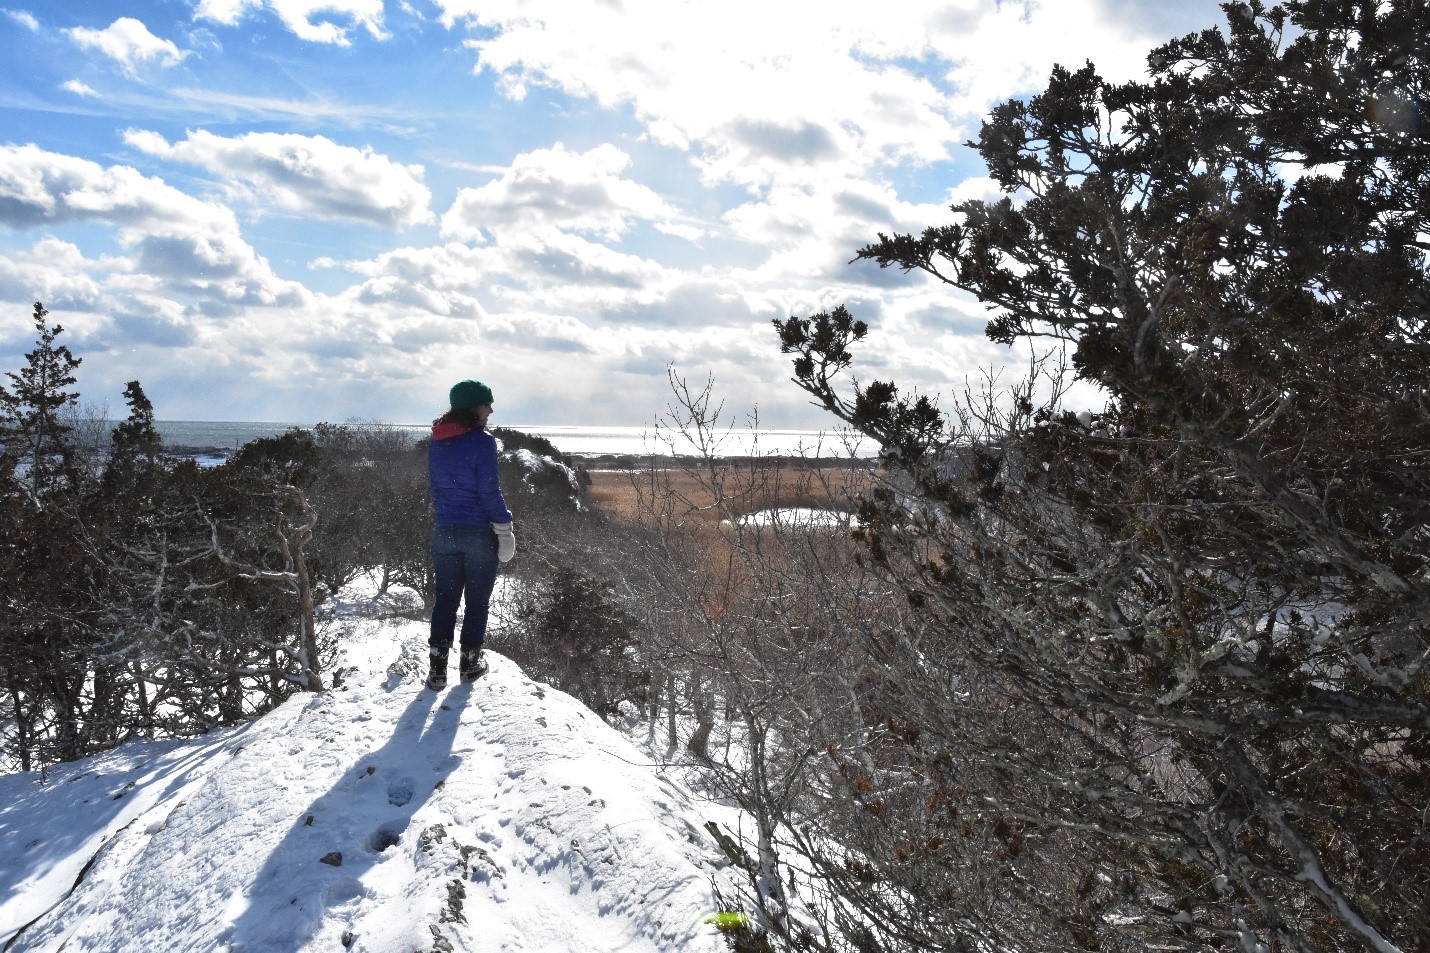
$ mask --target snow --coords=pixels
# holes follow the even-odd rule
[[[529,679],[511,661],[490,652],[491,671],[481,681],[435,693],[424,688],[426,627],[421,621],[349,619],[340,661],[341,687],[320,695],[300,694],[260,719],[187,742],[139,742],[48,771],[0,776],[0,946],[9,952],[158,949],[168,951],[566,951],[724,951],[725,943],[705,919],[714,909],[713,882],[726,880],[725,865],[703,827],[706,806],[658,769],[640,749],[569,696]]]
[[[823,528],[848,529],[857,519],[852,514],[827,509],[804,507],[785,507],[758,511],[740,518],[741,525],[754,526],[770,526],[800,529],[818,529]]]

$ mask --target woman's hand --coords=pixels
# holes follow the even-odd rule
[[[505,564],[514,557],[516,549],[516,542],[512,522],[491,524],[493,531],[496,535],[498,544],[498,557],[499,563]]]

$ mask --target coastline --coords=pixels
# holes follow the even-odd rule
[[[699,465],[705,458],[694,445],[666,427],[587,427],[572,425],[517,425],[494,427],[546,440],[563,457],[581,461],[588,468],[634,469],[655,466],[686,468]],[[865,440],[834,431],[767,430],[755,431],[731,429],[715,437],[715,458],[729,462],[776,461],[792,465],[843,466],[869,465],[875,455]],[[253,439],[278,437],[292,429],[313,429],[314,424],[275,422],[216,421],[159,421],[154,422],[170,456],[198,458],[201,463],[219,463]],[[359,429],[387,429],[411,434],[414,441],[427,433],[427,424],[394,424],[372,421],[358,421],[337,425]]]

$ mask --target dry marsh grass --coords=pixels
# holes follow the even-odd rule
[[[758,464],[722,466],[709,471],[678,468],[591,472],[592,484],[587,490],[587,500],[594,508],[614,518],[643,521],[658,513],[684,522],[717,524],[726,517],[738,518],[776,508],[804,508],[851,512],[857,507],[857,497],[871,485],[870,471],[861,467],[838,468],[828,467],[812,468],[774,467]],[[718,486],[724,500],[721,506],[714,488]]]
[[[801,508],[847,513],[855,511],[858,496],[871,485],[872,475],[865,467],[788,467],[757,461],[699,470],[674,468],[624,471],[594,471],[585,497],[591,506],[611,518],[658,529],[674,551],[683,552],[697,575],[698,600],[706,617],[716,621],[763,590],[788,587],[812,547],[827,555],[851,547],[847,534],[744,525],[737,535],[730,522],[767,510]]]

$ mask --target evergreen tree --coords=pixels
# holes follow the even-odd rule
[[[21,370],[6,373],[10,387],[0,386],[0,427],[6,456],[8,534],[6,587],[9,606],[3,624],[4,662],[17,735],[30,745],[22,760],[40,749],[45,760],[69,758],[84,753],[84,715],[88,668],[84,660],[94,639],[94,570],[92,543],[79,517],[86,473],[76,465],[75,450],[61,412],[77,403],[74,372],[81,361],[57,341],[64,328],[47,323],[47,310],[37,301],[32,312],[37,341]]]
[[[518,605],[517,616],[523,627],[524,645],[514,647],[519,661],[554,686],[570,693],[602,716],[614,716],[623,700],[642,706],[651,676],[638,657],[638,635],[636,623],[598,579],[568,566],[558,566],[532,595]]]
[[[1055,70],[1044,94],[996,108],[975,143],[1007,197],[955,206],[954,221],[915,235],[882,236],[859,257],[927,275],[988,305],[993,340],[1063,345],[1077,374],[1108,396],[1104,414],[1075,416],[1062,407],[1059,375],[998,400],[964,402],[948,413],[888,382],[843,383],[868,328],[845,310],[777,323],[798,382],[833,412],[879,440],[896,479],[864,507],[870,554],[898,583],[921,622],[911,643],[870,642],[888,677],[881,693],[893,724],[909,726],[880,758],[901,780],[886,787],[867,763],[836,753],[853,819],[841,842],[863,852],[854,872],[843,854],[818,860],[856,910],[857,929],[928,941],[971,936],[1005,948],[1144,948],[1421,949],[1430,930],[1430,831],[1424,809],[1430,790],[1430,615],[1430,327],[1429,323],[1430,137],[1422,110],[1430,91],[1430,20],[1424,0],[1305,0],[1270,9],[1254,2],[1225,4],[1229,24],[1155,49],[1148,81],[1108,84],[1093,69]],[[967,847],[982,831],[1011,875],[989,874]],[[938,837],[937,850],[896,849],[890,825]]]
[[[73,373],[81,362],[65,346],[54,343],[64,329],[59,325],[50,326],[46,320],[48,313],[39,301],[34,304],[33,320],[37,336],[37,347],[26,354],[26,365],[17,372],[6,372],[11,387],[0,386],[0,411],[3,415],[0,434],[9,453],[16,453],[25,468],[24,481],[32,496],[37,497],[73,480],[73,449],[66,438],[69,428],[62,420],[61,411],[76,404],[78,393],[69,389],[77,383]]]
[[[159,463],[162,450],[162,440],[155,426],[153,405],[144,392],[139,381],[135,380],[126,385],[124,396],[130,412],[127,419],[114,428],[111,437],[109,468],[116,473],[138,467],[151,468]]]
[[[130,414],[113,432],[102,473],[73,465],[75,449],[61,412],[76,403],[74,370],[81,362],[56,340],[63,329],[47,324],[45,309],[35,304],[37,345],[0,395],[4,441],[0,470],[0,689],[4,693],[1,750],[23,769],[89,754],[135,736],[188,735],[276,705],[299,685],[317,691],[323,654],[313,618],[314,594],[303,553],[317,519],[300,492],[273,484],[291,468],[285,445],[250,449],[241,465],[200,470],[191,460],[174,466],[163,456],[152,405],[137,380],[124,390]]]

